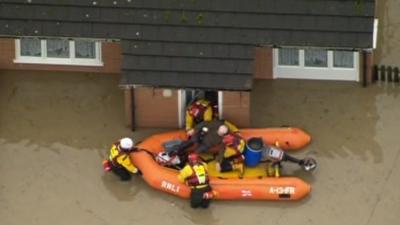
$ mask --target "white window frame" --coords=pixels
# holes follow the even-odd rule
[[[185,125],[186,108],[185,104],[186,100],[186,94],[185,90],[181,89],[179,89],[178,92],[178,123],[180,128],[183,128]],[[219,119],[222,119],[223,107],[223,91],[218,91],[218,115]]]
[[[102,61],[101,42],[99,41],[95,41],[95,59],[75,58],[75,40],[69,40],[69,58],[63,58],[47,57],[47,39],[40,39],[41,43],[41,56],[37,57],[31,56],[21,56],[21,44],[20,39],[15,39],[15,56],[14,63],[35,64],[63,65],[84,66],[102,66],[104,65]]]
[[[298,79],[305,79],[328,80],[360,81],[359,58],[359,52],[353,52],[353,68],[337,67],[333,67],[333,50],[327,50],[328,58],[327,57],[328,63],[327,67],[309,67],[305,66],[305,62],[304,49],[299,49],[299,65],[278,65],[279,55],[279,49],[274,47],[273,52],[273,78],[275,79],[279,78]]]
[[[372,42],[373,49],[376,49],[377,45],[378,37],[378,31],[379,19],[377,18],[375,18],[374,21],[373,37],[373,44]]]

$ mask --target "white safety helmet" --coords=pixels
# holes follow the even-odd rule
[[[134,144],[133,140],[131,138],[125,137],[126,138],[122,138],[120,141],[120,146],[121,150],[131,150],[133,148]]]
[[[217,133],[219,136],[223,136],[227,134],[229,130],[229,128],[225,125],[220,125],[218,128]]]

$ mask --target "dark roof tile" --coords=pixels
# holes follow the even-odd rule
[[[114,0],[33,0],[30,4],[24,0],[9,0],[0,2],[0,35],[15,36],[53,36],[121,39],[123,43],[123,53],[124,57],[123,68],[131,83],[155,85],[197,87],[213,87],[237,89],[251,89],[252,65],[253,47],[257,45],[300,46],[344,48],[371,48],[374,13],[374,0],[364,0],[362,7],[356,7],[353,0],[232,0],[228,3],[224,0],[179,1],[161,0]]]
[[[124,70],[123,73],[122,85],[130,85],[134,84],[139,85],[145,85],[165,87],[178,88],[184,87],[191,88],[196,88],[214,90],[250,90],[252,86],[252,77],[239,75],[221,74],[197,73],[186,73],[164,72],[140,71],[136,71]],[[156,86],[154,83],[154,77],[158,77],[158,83]],[[223,87],[220,86],[221,83],[225,83]],[[175,82],[169,82],[172,78]],[[225,78],[229,75],[229,79]]]

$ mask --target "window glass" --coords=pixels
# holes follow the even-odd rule
[[[278,61],[279,65],[299,65],[299,51],[298,49],[288,48],[282,48],[278,50],[279,54],[279,58]]]
[[[84,39],[72,40],[52,38],[50,39],[42,39],[27,37],[16,40],[16,47],[19,51],[14,62],[19,63],[49,64],[66,65],[85,65],[102,66],[100,47],[101,43],[94,40]]]
[[[86,40],[75,40],[75,57],[78,58],[87,58],[92,59],[96,58],[95,47],[95,43],[94,41]]]
[[[47,42],[47,57],[62,58],[69,58],[69,42],[68,40],[54,39],[48,39]]]
[[[334,51],[333,54],[333,66],[336,67],[349,68],[353,68],[354,66],[354,56],[353,52],[349,51]]]
[[[305,67],[327,67],[327,52],[326,50],[312,49],[306,49],[304,52]]]
[[[39,39],[29,38],[22,38],[20,39],[21,53],[20,51],[21,56],[27,56],[36,57],[40,57],[41,55],[41,42]]]

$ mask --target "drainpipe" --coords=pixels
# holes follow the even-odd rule
[[[362,82],[363,87],[366,87],[368,83],[367,79],[368,71],[367,72],[368,64],[367,53],[364,49],[364,51],[362,51],[363,65],[363,84]]]

